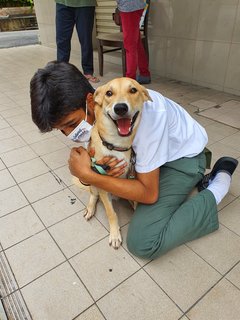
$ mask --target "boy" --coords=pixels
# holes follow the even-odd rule
[[[133,144],[133,148],[136,153],[136,179],[132,180],[116,178],[124,171],[124,164],[116,167],[117,162],[107,157],[100,163],[109,165],[108,175],[101,175],[91,170],[91,162],[87,151],[81,147],[72,149],[69,160],[69,167],[72,174],[81,180],[125,199],[137,201],[138,205],[129,226],[127,240],[128,250],[139,257],[153,259],[174,248],[184,243],[205,235],[218,229],[217,205],[227,193],[230,187],[231,177],[238,163],[236,159],[225,157],[219,159],[214,166],[210,174],[204,176],[206,165],[206,159],[204,149],[207,143],[207,135],[205,130],[179,105],[154,91],[148,90],[152,100],[145,102],[140,123]],[[86,143],[90,137],[90,133],[95,120],[93,96],[94,90],[78,69],[69,63],[50,62],[45,68],[38,70],[31,80],[31,103],[33,120],[41,132],[48,132],[54,128],[60,130],[67,136],[75,141]],[[197,184],[202,191],[189,199],[188,195]]]

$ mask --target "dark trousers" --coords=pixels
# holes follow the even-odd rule
[[[85,74],[93,74],[93,57],[92,34],[94,22],[95,7],[70,7],[56,3],[56,32],[57,54],[57,60],[60,61],[68,62],[70,58],[71,46],[71,40],[74,27],[76,24],[76,28],[81,48],[81,62],[84,75]]]

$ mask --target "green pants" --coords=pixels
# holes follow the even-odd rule
[[[182,158],[178,160],[167,163],[160,168],[159,200],[156,203],[149,205],[139,203],[131,221],[129,226],[127,238],[127,243],[129,251],[135,255],[142,258],[153,259],[158,257],[170,250],[184,243],[195,239],[217,230],[219,225],[218,221],[216,201],[212,193],[207,189],[199,193],[192,197],[188,197],[195,186],[202,178],[204,174],[206,166],[206,158],[204,152],[193,158]]]

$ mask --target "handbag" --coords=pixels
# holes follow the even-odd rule
[[[121,19],[120,12],[118,8],[116,8],[114,13],[112,14],[113,20],[114,21],[116,25],[120,26],[121,24]]]

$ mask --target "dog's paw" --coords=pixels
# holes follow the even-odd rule
[[[91,208],[87,207],[85,213],[84,211],[84,216],[86,220],[89,220],[94,216],[95,210]]]
[[[110,231],[109,241],[109,245],[113,247],[114,249],[118,249],[122,243],[122,239],[121,234],[119,228],[118,230],[112,231]]]

